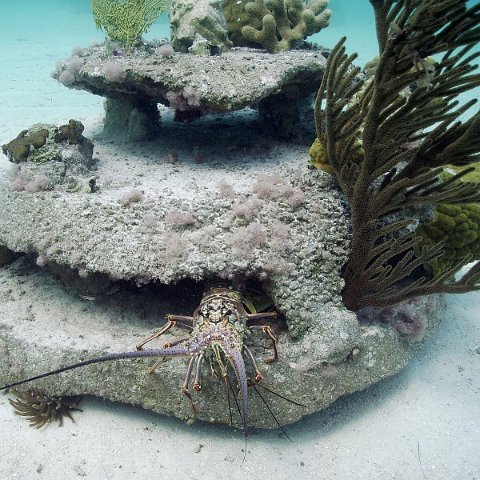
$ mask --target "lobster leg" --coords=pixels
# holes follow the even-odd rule
[[[261,312],[259,313],[247,314],[247,322],[262,320],[260,321],[271,320],[275,320],[278,316],[277,312]]]
[[[244,346],[244,350],[253,366],[255,371],[255,384],[260,382],[263,378],[263,376],[259,369],[257,365],[254,357],[252,353],[248,347]]]
[[[178,345],[188,340],[189,340],[190,337],[185,337],[174,341],[165,343],[163,346],[163,348],[167,348]]]
[[[193,328],[194,317],[190,316],[177,315],[171,314],[166,315],[166,320],[178,323],[178,327],[179,326],[187,328]]]
[[[159,337],[175,326],[177,326],[191,329],[193,326],[193,317],[172,315],[166,315],[167,323],[159,330],[137,345],[136,346],[136,350],[141,350],[145,344]]]
[[[167,324],[159,330],[140,343],[136,345],[136,349],[138,350],[142,350],[144,345],[167,332],[167,331],[175,325],[175,322],[169,321],[167,321]]]
[[[204,354],[202,353],[199,357],[197,361],[195,378],[193,387],[195,391],[200,391],[201,389],[201,369],[204,359]]]
[[[278,360],[277,340],[270,326],[266,325],[256,326],[254,325],[249,327],[250,329],[255,330],[260,330],[268,336],[272,341],[272,346],[274,353],[273,357],[269,359],[267,359],[263,360],[267,363],[277,362]]]
[[[197,409],[193,402],[192,396],[189,392],[189,386],[191,374],[193,369],[194,363],[197,357],[193,356],[190,360],[188,364],[187,371],[186,373],[184,382],[181,390],[183,395],[188,398],[191,404],[192,410],[195,415],[197,413]]]
[[[163,345],[163,348],[169,348],[175,346],[184,342],[188,340],[190,338],[188,337],[171,342],[169,342]],[[149,374],[153,374],[158,367],[164,360],[164,358],[159,358],[150,368],[149,366],[148,372]]]
[[[150,374],[156,373],[155,372],[155,371],[158,367],[164,360],[164,358],[160,358],[152,365],[148,368],[147,372]]]

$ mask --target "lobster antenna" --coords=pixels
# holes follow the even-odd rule
[[[268,404],[263,396],[256,387],[256,385],[252,385],[254,390],[258,395],[264,404],[274,420],[277,425],[288,440],[292,443],[294,443],[289,436],[286,431],[284,427],[279,421]]]
[[[232,393],[233,398],[239,415],[242,422],[243,422],[242,412],[241,411],[237,396],[229,377],[227,375],[226,379],[227,380],[229,389]],[[232,415],[230,409],[230,418],[231,426],[233,426],[233,420]],[[227,391],[227,396],[230,400],[230,396],[228,389]],[[230,407],[230,401],[229,399],[229,409]]]
[[[229,377],[227,374],[226,379],[226,380],[230,389],[240,417],[240,418],[243,423],[243,417],[241,409],[236,394]],[[242,463],[245,462],[246,458],[247,450],[247,441],[248,433],[246,427],[244,427],[244,440],[245,438],[244,456],[242,462]],[[230,420],[232,424],[232,420],[231,409],[230,411]],[[227,395],[229,399],[230,397],[227,389]],[[229,410],[230,408],[230,400],[229,402]]]
[[[307,408],[307,406],[282,395],[275,391],[267,387],[260,383],[258,383],[254,386],[260,387],[270,393],[288,402],[300,407]]]
[[[68,365],[60,368],[9,384],[4,385],[0,387],[0,391],[8,389],[12,387],[24,384],[43,378],[62,373],[63,372],[96,363],[126,359],[135,358],[159,356],[160,357],[165,356],[186,355],[186,353],[180,353],[181,349],[177,347],[168,347],[170,348],[158,349],[154,349],[116,353],[94,358],[73,364]]]

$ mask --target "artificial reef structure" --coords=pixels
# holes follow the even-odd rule
[[[341,43],[331,51],[306,44],[305,37],[326,27],[330,13],[325,2],[269,1],[242,2],[180,1],[170,4],[172,40],[145,43],[139,37],[153,17],[148,7],[163,8],[158,2],[130,4],[138,18],[136,34],[117,33],[109,18],[123,19],[124,11],[102,15],[102,1],[94,1],[96,23],[110,35],[104,44],[76,50],[71,58],[59,63],[53,76],[69,88],[84,89],[107,98],[104,132],[96,135],[91,149],[79,120],[60,126],[38,124],[4,145],[0,194],[0,252],[6,265],[1,271],[4,307],[0,315],[0,379],[5,383],[101,354],[128,350],[162,326],[167,313],[191,315],[207,282],[221,279],[247,294],[256,309],[275,309],[281,318],[273,327],[279,341],[279,362],[267,364],[260,360],[269,355],[270,343],[260,335],[247,338],[268,387],[299,403],[293,404],[272,394],[267,401],[284,424],[326,407],[338,397],[360,390],[401,370],[442,317],[443,303],[438,291],[464,291],[477,287],[479,265],[457,282],[452,277],[468,257],[438,272],[432,261],[442,253],[443,243],[418,250],[420,225],[435,221],[433,206],[440,202],[465,203],[478,202],[477,184],[462,182],[465,171],[446,177],[442,169],[447,161],[458,167],[475,163],[480,149],[478,114],[464,121],[458,118],[469,108],[455,104],[458,94],[479,85],[470,63],[477,56],[469,50],[478,39],[479,7],[467,9],[465,2],[371,1],[376,14],[380,56],[372,76],[353,66]],[[175,359],[161,363],[153,376],[147,373],[145,362],[129,361],[100,365],[38,381],[35,386],[52,395],[93,394],[184,418],[229,423],[224,382],[205,374],[202,392],[194,395],[197,413],[179,395],[186,362]],[[278,425],[260,399],[251,392],[250,424],[270,428]],[[433,68],[427,57],[443,55]],[[160,343],[182,338],[171,332]],[[449,19],[444,29],[439,19]]]

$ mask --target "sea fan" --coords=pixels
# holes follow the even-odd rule
[[[63,419],[65,416],[69,418],[74,422],[71,411],[81,411],[77,406],[81,399],[81,396],[51,396],[37,389],[31,389],[24,392],[15,392],[17,400],[9,400],[10,404],[14,407],[16,414],[26,417],[32,427],[40,428],[53,421],[58,421],[61,427],[63,424]]]

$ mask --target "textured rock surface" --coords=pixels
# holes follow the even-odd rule
[[[0,190],[0,243],[14,251],[34,253],[39,257],[39,263],[54,262],[79,270],[83,276],[97,272],[104,273],[115,279],[133,279],[142,284],[153,280],[168,284],[187,278],[199,279],[214,277],[233,279],[250,276],[276,284],[272,294],[282,311],[291,313],[291,329],[305,331],[310,320],[301,320],[301,310],[309,310],[318,304],[336,302],[342,285],[338,273],[347,256],[348,221],[346,212],[332,176],[307,170],[307,155],[302,146],[289,146],[256,137],[250,127],[243,128],[241,124],[211,123],[204,121],[205,128],[192,128],[171,123],[172,132],[159,140],[163,149],[168,142],[172,153],[159,158],[154,143],[145,145],[143,149],[128,146],[111,156],[111,145],[97,142],[98,163],[96,173],[96,193],[53,191],[33,193],[12,191],[7,181]],[[179,157],[178,164],[169,163],[169,155]],[[217,134],[217,142],[212,145],[209,139]],[[248,149],[248,161],[243,155]]]
[[[292,116],[292,123],[298,120],[298,103],[317,90],[326,61],[320,50],[296,50],[273,55],[253,49],[237,48],[218,56],[200,56],[178,53],[165,57],[157,53],[153,44],[122,56],[115,56],[103,45],[84,50],[81,57],[73,57],[59,65],[54,77],[62,81],[63,76],[73,63],[78,68],[67,87],[87,90],[98,95],[125,102],[125,108],[118,107],[107,112],[106,124],[114,124],[117,131],[123,125],[128,137],[134,111],[134,125],[143,122],[146,126],[145,131],[155,131],[157,117],[151,113],[152,105],[159,103],[172,107],[185,120],[209,113],[230,112],[259,104],[266,123],[272,124],[274,130],[286,136],[292,136],[288,129],[275,126],[283,124],[278,118],[283,112],[277,106],[285,105],[283,117]],[[273,113],[270,107],[273,98],[276,107]],[[137,133],[132,139],[140,139]]]
[[[190,314],[198,302],[202,279],[223,278],[238,284],[261,283],[285,319],[289,331],[279,331],[280,363],[268,365],[260,361],[269,345],[261,335],[250,338],[267,385],[307,406],[303,409],[272,396],[269,400],[284,424],[326,406],[340,396],[363,388],[402,369],[413,352],[409,341],[409,323],[421,324],[422,332],[438,320],[438,299],[428,298],[397,312],[371,312],[360,320],[342,307],[339,295],[342,285],[339,273],[348,253],[348,215],[332,177],[324,172],[307,170],[307,148],[275,142],[257,135],[256,123],[244,115],[197,121],[194,126],[165,121],[163,136],[156,142],[115,147],[97,138],[95,145],[97,189],[96,193],[55,191],[31,193],[11,191],[7,176],[12,166],[6,159],[0,162],[0,244],[16,252],[29,252],[39,265],[57,265],[69,289],[54,281],[47,272],[33,268],[20,260],[1,271],[0,290],[3,306],[0,316],[1,382],[16,379],[106,352],[129,350],[162,324],[164,313]],[[192,415],[188,402],[184,402],[179,392],[185,369],[185,360],[164,361],[156,375],[149,377],[141,360],[96,366],[38,383],[51,393],[87,393],[142,405],[153,410],[186,418]],[[228,412],[223,384],[206,377],[202,394],[196,396],[201,419],[228,422]],[[276,425],[253,394],[251,424],[268,427]],[[89,289],[78,287],[82,277]],[[175,284],[168,289],[158,284]],[[394,317],[395,324],[384,323]]]
[[[123,290],[95,301],[88,301],[65,291],[62,285],[45,272],[34,268],[22,259],[0,271],[0,297],[3,305],[0,315],[0,382],[4,382],[56,368],[62,365],[109,352],[132,350],[136,344],[161,325],[163,314],[179,309],[183,311],[193,308],[192,290],[182,287],[160,292],[146,288],[135,291]],[[317,310],[315,328],[301,340],[294,342],[285,334],[279,335],[280,362],[266,365],[261,359],[263,355],[268,355],[257,336],[251,339],[266,386],[306,406],[299,407],[261,390],[274,413],[283,424],[291,423],[304,415],[326,407],[338,397],[364,388],[402,369],[413,352],[412,346],[392,327],[378,323],[358,322],[353,315],[331,307]],[[186,367],[185,358],[164,361],[153,376],[147,373],[148,361],[135,360],[94,365],[36,382],[35,386],[52,394],[90,394],[139,405],[152,410],[186,419],[193,418],[189,402],[182,397],[180,390]],[[204,373],[202,393],[194,393],[194,400],[199,410],[197,417],[203,420],[228,423],[229,415],[224,384]],[[255,393],[250,391],[250,425],[272,428],[277,425]],[[415,311],[427,318],[430,327],[437,322],[442,310],[437,299],[431,296],[416,303]],[[327,345],[328,331],[335,331],[338,337],[335,345]],[[185,333],[181,332],[176,336],[166,335],[162,341],[172,340]],[[240,423],[234,411],[235,423]]]

